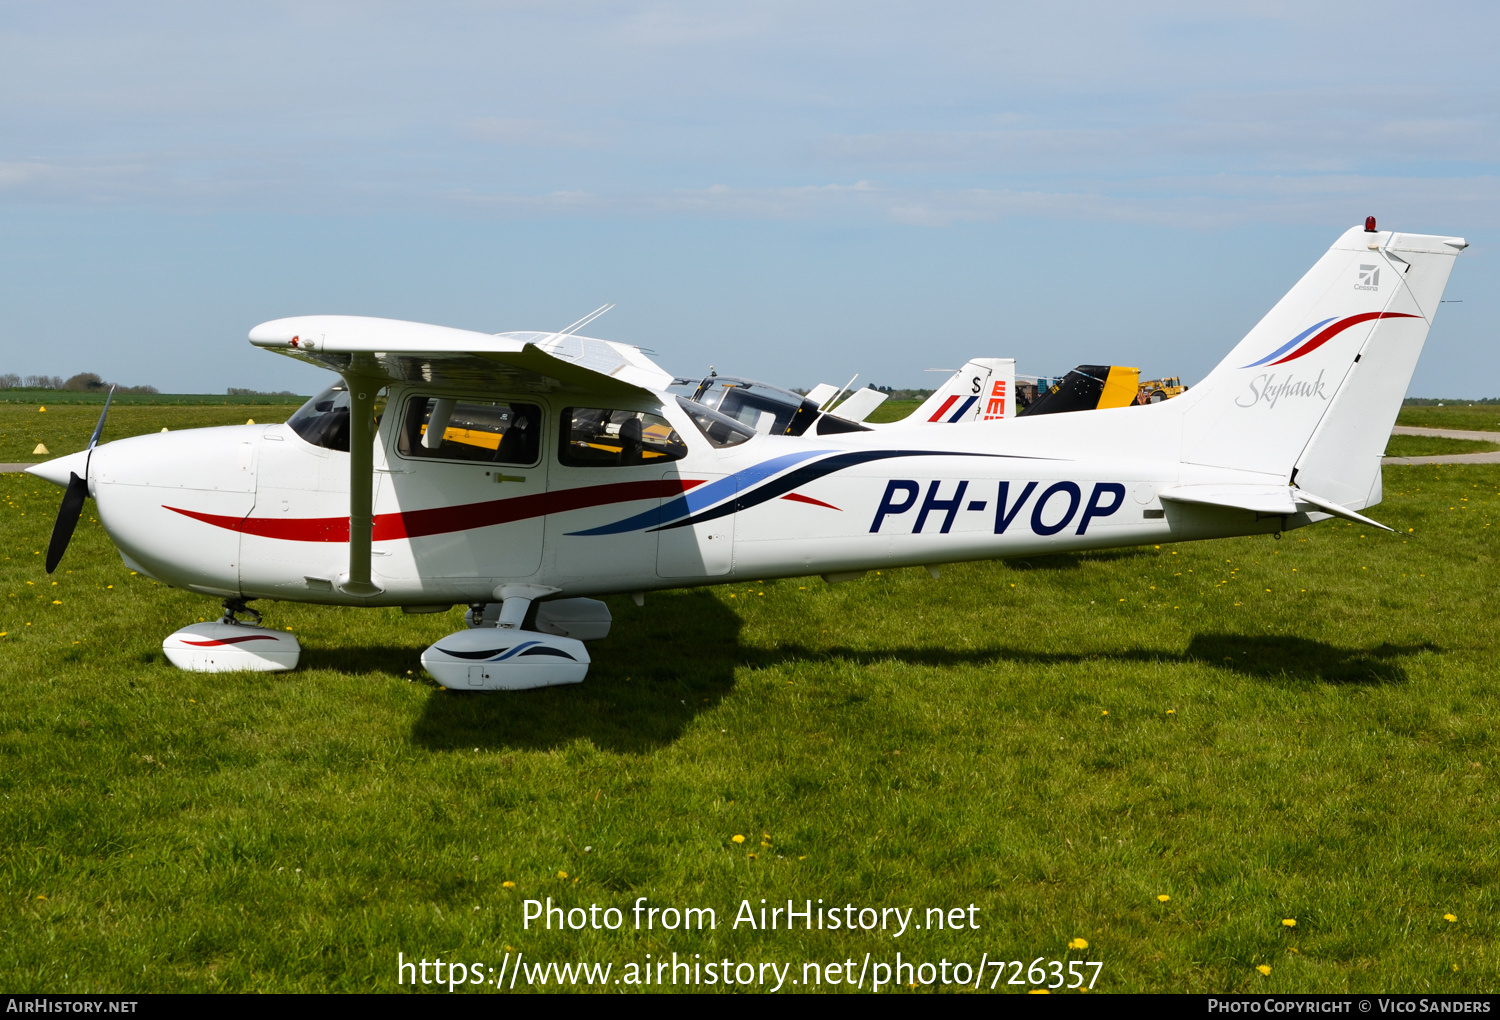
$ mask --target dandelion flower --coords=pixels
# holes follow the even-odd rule
[[[1109,714],[1107,710],[1103,710],[1102,712],[1102,716],[1106,716]]]
[[[1067,948],[1071,950],[1082,950],[1088,948],[1088,942],[1082,938],[1076,938],[1068,942]]]
[[[1443,915],[1443,916],[1446,921],[1453,923],[1457,921],[1457,917],[1451,913],[1447,913]]]
[[[732,841],[737,844],[745,842],[745,837],[741,834],[737,834],[732,837]]]
[[[515,883],[512,881],[505,881],[501,883],[501,888],[515,888]]]
[[[757,859],[757,854],[753,853],[751,853],[747,855],[749,859]]]
[[[1170,901],[1170,896],[1166,894],[1161,894],[1157,896],[1158,901],[1164,903]]]
[[[1284,927],[1293,928],[1298,924],[1294,918],[1284,918],[1281,923]]]
[[[568,873],[560,869],[556,876],[561,879],[565,879],[568,878]]]
[[[1271,966],[1263,964],[1254,968],[1264,976],[1269,976],[1271,972]]]

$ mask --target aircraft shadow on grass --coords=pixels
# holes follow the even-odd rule
[[[1003,646],[972,649],[901,646],[881,648],[812,648],[790,643],[767,649],[744,647],[740,641],[741,618],[704,590],[653,598],[662,611],[638,610],[623,600],[610,600],[619,626],[608,640],[590,645],[594,660],[589,677],[582,686],[541,689],[516,694],[433,692],[411,732],[414,743],[433,750],[467,748],[555,749],[583,739],[601,749],[638,754],[675,742],[698,715],[717,706],[733,687],[737,668],[765,669],[789,662],[836,661],[872,664],[892,661],[931,667],[1017,663],[1025,665],[1089,664],[1100,661],[1198,664],[1262,681],[1287,685],[1337,684],[1380,685],[1404,683],[1408,678],[1401,659],[1440,648],[1429,643],[1351,649],[1304,637],[1207,633],[1195,634],[1184,651],[1138,648],[1068,653]],[[373,668],[388,670],[391,653],[410,658],[410,650],[366,649],[340,661],[345,670],[367,657]]]
[[[1143,557],[1149,554],[1144,548],[1127,548],[1115,550],[1100,550],[1081,553],[1064,553],[1033,556],[1023,559],[1012,559],[1004,561],[1010,569],[1018,571],[1072,571],[1080,569],[1086,563],[1106,563]]]
[[[607,600],[616,621],[608,639],[590,643],[591,668],[583,685],[538,689],[514,694],[434,692],[411,730],[414,743],[432,749],[475,747],[531,749],[553,749],[584,738],[600,749],[639,754],[675,742],[698,715],[718,705],[733,687],[736,669],[757,664],[755,651],[740,646],[741,618],[704,589],[649,596],[645,608],[638,608],[622,597]]]

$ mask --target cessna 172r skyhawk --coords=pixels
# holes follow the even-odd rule
[[[335,371],[341,378],[280,425],[195,429],[97,444],[104,417],[87,450],[28,469],[67,489],[46,563],[55,568],[88,494],[129,567],[172,585],[226,600],[224,620],[180,629],[163,643],[170,660],[187,669],[277,669],[294,667],[299,649],[291,634],[237,621],[251,598],[434,611],[469,603],[469,628],[436,641],[421,662],[443,686],[462,689],[518,689],[583,681],[590,659],[583,642],[607,634],[611,616],[596,596],[782,576],[856,577],[869,570],[1100,548],[1285,531],[1333,516],[1381,527],[1357,512],[1381,500],[1381,455],[1463,239],[1377,231],[1373,219],[1345,234],[1203,381],[1179,397],[1157,404],[1012,419],[994,400],[1005,380],[980,360],[964,402],[940,394],[904,422],[871,427],[776,387],[710,376],[692,397],[669,394],[674,379],[633,347],[565,333],[485,333],[375,318],[306,315],[263,323],[249,333],[252,344]]]

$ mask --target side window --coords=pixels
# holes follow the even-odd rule
[[[409,458],[524,465],[536,463],[540,450],[541,410],[537,405],[502,402],[467,401],[454,398],[415,396],[408,400],[398,443],[399,454]]]
[[[670,423],[656,415],[633,411],[575,407],[563,410],[559,459],[563,464],[576,467],[649,465],[677,460],[687,455],[687,447]]]

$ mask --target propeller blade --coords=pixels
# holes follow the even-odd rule
[[[90,452],[97,445],[102,433],[112,400],[115,387],[111,386],[109,393],[107,395],[105,404],[89,442],[87,448]]]
[[[45,566],[49,575],[55,570],[68,546],[77,524],[87,495],[87,481],[71,472],[69,483],[65,491],[47,551]]]

